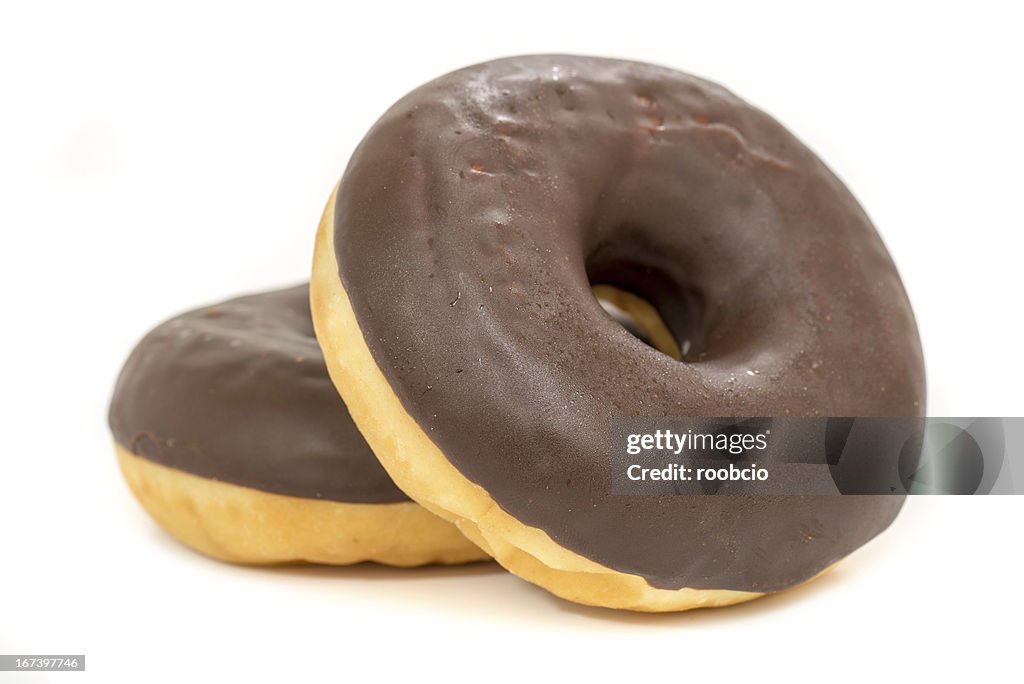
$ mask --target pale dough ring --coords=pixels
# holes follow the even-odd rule
[[[137,500],[162,528],[185,545],[220,560],[244,564],[276,564],[302,562],[342,565],[371,561],[394,566],[409,567],[433,563],[454,564],[482,560],[480,549],[468,543],[455,527],[411,501],[386,504],[354,504],[279,495],[204,478],[161,465],[138,456],[115,444],[120,470]]]

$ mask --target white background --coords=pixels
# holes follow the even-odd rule
[[[88,672],[50,675],[51,681],[204,680],[239,672],[266,678],[361,681],[497,679],[606,678],[868,680],[939,673],[953,680],[1018,665],[1022,551],[1019,528],[1024,499],[1005,497],[911,501],[893,528],[816,584],[740,607],[670,616],[619,614],[569,605],[490,566],[408,572],[375,567],[260,570],[224,566],[187,551],[161,533],[134,503],[117,472],[104,416],[112,384],[126,353],[148,328],[176,311],[235,294],[306,279],[313,234],[324,200],[362,134],[391,102],[423,81],[466,64],[519,52],[579,52],[660,62],[718,81],[777,117],[828,161],[865,205],[899,265],[917,313],[927,358],[931,415],[1022,415],[1020,350],[1022,123],[1020,14],[1004,5],[973,2],[956,7],[814,3],[618,3],[605,12],[594,2],[349,3],[223,6],[217,3],[119,4],[94,1],[4,3],[0,12],[0,276],[3,281],[0,464],[0,653],[87,653]]]

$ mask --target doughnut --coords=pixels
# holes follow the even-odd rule
[[[176,316],[148,333],[131,353],[117,381],[108,414],[120,470],[136,498],[161,527],[189,547],[221,560],[250,564],[309,562],[344,564],[371,561],[399,566],[473,561],[488,557],[450,524],[408,499],[386,474],[352,422],[328,375],[312,329],[306,285],[237,298]]]
[[[617,416],[919,416],[924,412],[925,386],[921,347],[908,298],[889,254],[864,211],[839,179],[805,146],[773,119],[716,84],[663,67],[608,59],[558,55],[512,57],[464,68],[421,86],[394,104],[362,139],[327,205],[317,236],[311,291],[314,325],[332,377],[360,430],[394,481],[413,499],[454,523],[512,573],[572,602],[621,609],[667,611],[733,604],[796,586],[822,573],[888,527],[904,503],[900,496],[622,496],[611,493],[611,421]],[[677,353],[632,335],[598,300],[603,286],[645,302],[671,334]]]

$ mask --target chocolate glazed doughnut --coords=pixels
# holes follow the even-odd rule
[[[371,560],[402,566],[433,562],[454,563],[487,557],[452,526],[408,499],[387,476],[352,422],[330,381],[312,329],[306,284],[291,288],[238,298],[177,316],[149,332],[131,354],[119,376],[108,415],[122,472],[137,499],[168,532],[191,547],[223,560],[248,563],[274,563],[304,560],[340,564]]]
[[[785,589],[814,577],[888,527],[903,503],[895,496],[771,497],[767,496],[633,497],[611,495],[611,420],[616,416],[916,416],[924,412],[924,366],[914,319],[895,266],[863,210],[826,165],[774,120],[715,84],[665,68],[615,60],[568,56],[528,56],[492,61],[448,74],[411,92],[385,113],[359,145],[325,213],[318,240],[312,286],[313,315],[328,367],[358,426],[400,488],[454,522],[512,572],[574,602],[655,612],[730,604]],[[651,303],[678,344],[680,361],[639,341],[606,313],[592,294],[594,286],[609,286]]]

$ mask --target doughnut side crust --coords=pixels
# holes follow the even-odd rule
[[[581,604],[646,612],[665,612],[731,605],[757,598],[765,594],[732,590],[682,588],[675,590],[653,588],[644,578],[610,569],[559,545],[545,531],[524,524],[498,506],[485,489],[465,478],[448,460],[407,411],[376,364],[360,330],[348,296],[340,280],[333,242],[334,192],[327,205],[318,231],[310,293],[315,330],[324,352],[330,376],[343,395],[356,424],[393,480],[415,501],[454,524],[510,572],[565,599]]]
[[[455,527],[411,501],[383,504],[362,504],[310,499],[270,493],[194,475],[145,459],[114,443],[120,469],[135,498],[164,530],[187,546],[216,559],[239,564],[280,564],[306,562],[342,565],[371,561],[403,568],[428,564],[455,564],[484,559],[488,556],[459,533]]]

